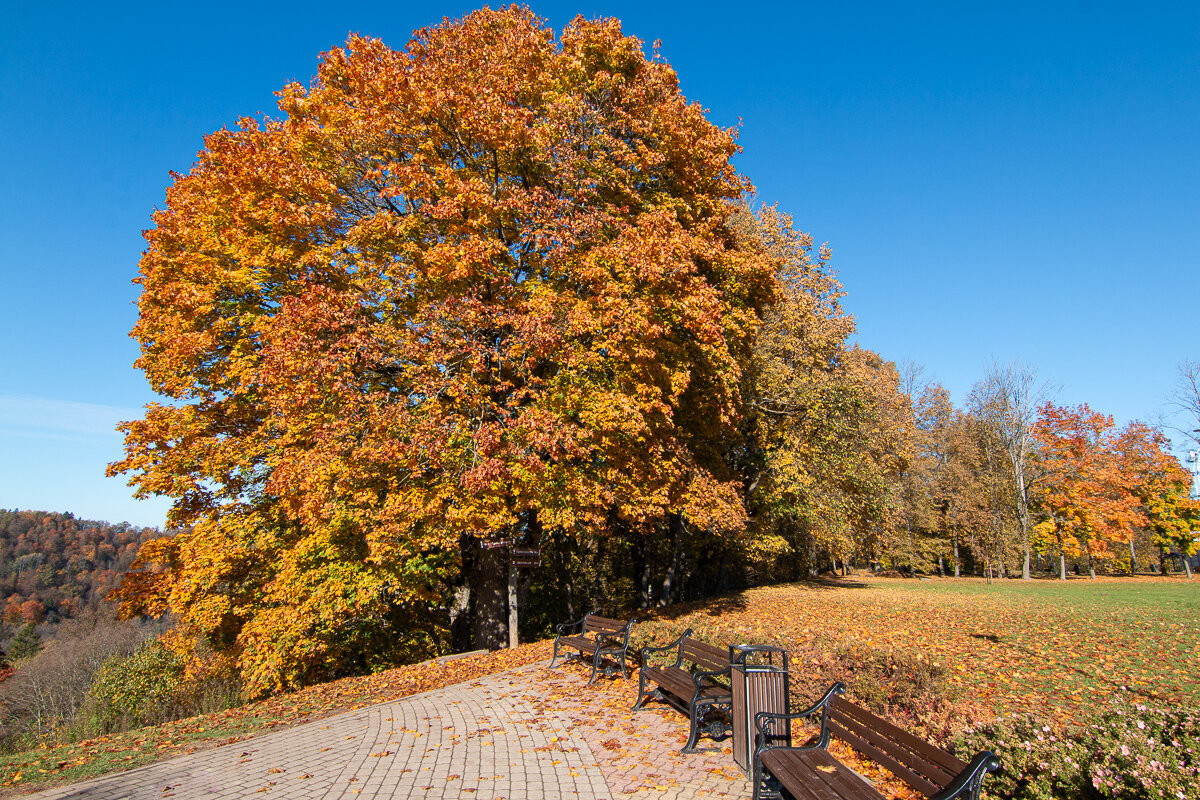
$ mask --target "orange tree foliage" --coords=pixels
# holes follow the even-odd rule
[[[738,484],[722,460],[723,445],[738,436],[741,373],[762,305],[774,291],[773,264],[761,250],[740,247],[728,228],[729,204],[749,187],[730,165],[736,140],[681,95],[674,71],[611,21],[574,20],[558,37],[527,9],[485,10],[417,32],[403,52],[357,35],[324,56],[312,86],[288,85],[279,94],[280,117],[212,133],[189,174],[177,175],[150,231],[140,269],[139,366],[168,402],[148,406],[144,419],[126,423],[126,456],[109,469],[129,473],[138,493],[173,497],[170,521],[191,531],[147,548],[121,593],[127,611],[171,609],[189,632],[236,654],[251,694],[393,661],[422,643],[383,629],[396,620],[414,631],[462,569],[463,542],[505,537],[526,525],[590,536],[615,516],[644,531],[674,512],[707,529],[738,530],[744,523]]]
[[[1095,558],[1111,558],[1109,543],[1129,541],[1134,528],[1147,523],[1133,489],[1135,476],[1125,471],[1117,449],[1117,435],[1112,417],[1093,411],[1085,404],[1075,408],[1059,407],[1047,402],[1040,409],[1034,429],[1041,475],[1034,494],[1043,521],[1036,526],[1037,533],[1052,542],[1060,557],[1060,577],[1065,578],[1065,557],[1086,554],[1091,564]]]
[[[1170,451],[1170,443],[1165,435],[1141,422],[1133,421],[1119,435],[1116,445],[1121,470],[1131,487],[1153,541],[1160,548],[1175,548],[1186,557],[1197,551],[1197,541],[1194,532],[1200,524],[1200,503],[1190,499],[1192,476]]]

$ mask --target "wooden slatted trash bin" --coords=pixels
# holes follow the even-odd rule
[[[788,694],[788,653],[781,648],[765,645],[731,645],[730,651],[732,702],[733,751],[734,761],[748,778],[753,772],[755,745],[755,715],[761,712],[790,713]],[[777,720],[772,723],[772,740],[790,742],[790,720]]]

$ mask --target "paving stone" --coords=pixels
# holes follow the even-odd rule
[[[428,798],[432,800],[549,800],[566,796],[583,800],[682,800],[686,798],[749,797],[749,785],[734,766],[729,748],[707,743],[698,754],[684,755],[678,751],[686,741],[687,721],[676,709],[653,705],[635,714],[629,711],[636,695],[636,681],[610,680],[590,685],[576,664],[551,670],[543,663],[364,709],[129,771],[28,796],[37,800],[163,800],[233,800],[240,798],[300,800]]]

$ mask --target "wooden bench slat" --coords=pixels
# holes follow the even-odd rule
[[[690,673],[679,668],[670,667],[666,668],[647,668],[647,679],[652,680],[682,700],[690,700],[695,694],[695,683]],[[729,695],[729,691],[723,687],[710,685],[703,687],[699,695],[703,698],[725,696]]]
[[[762,754],[762,762],[797,800],[883,800],[882,795],[860,776],[839,762],[825,750],[818,749],[806,750],[785,749],[768,751]]]
[[[708,671],[719,671],[729,666],[729,650],[693,640],[685,640],[680,646],[680,654],[683,660],[689,661]]]
[[[860,706],[840,698],[834,698],[831,703],[831,711],[843,714],[884,735],[921,758],[927,764],[934,768],[937,772],[926,773],[926,777],[944,787],[957,775],[967,768],[967,764],[952,754],[933,745]]]
[[[798,751],[770,751],[763,754],[763,763],[796,800],[836,800],[822,781],[813,781],[804,766]]]
[[[580,635],[573,636],[569,636],[563,637],[559,640],[565,645],[572,645],[580,643],[595,643],[594,639]]]
[[[970,764],[900,728],[875,714],[840,697],[847,689],[839,682],[832,685],[810,714],[823,707],[821,733],[814,748],[782,747],[762,749],[756,752],[756,775],[770,773],[797,800],[879,800],[883,797],[867,780],[839,762],[826,749],[831,737],[836,737],[893,774],[927,798],[937,795],[948,785],[961,781],[962,791],[955,797],[978,800],[983,777],[1001,766],[994,753],[983,751],[975,755]],[[759,799],[764,783],[755,782],[754,799]]]
[[[822,785],[814,785],[795,756],[799,754],[794,751],[768,751],[762,755],[762,764],[796,800],[832,800],[827,789]]]
[[[687,672],[677,667],[656,668],[652,667],[646,670],[647,680],[652,680],[661,685],[668,684],[672,690],[677,689],[686,689],[694,685]]]
[[[810,756],[809,761],[814,763],[810,774],[817,778],[817,782],[827,787],[829,798],[856,800],[883,800],[882,795],[860,775],[838,761],[824,750],[819,750],[822,756]]]
[[[935,795],[943,788],[934,784],[899,761],[888,752],[881,749],[845,726],[838,720],[830,718],[828,727],[831,733],[849,744],[855,749],[885,767],[915,790],[927,796]]]

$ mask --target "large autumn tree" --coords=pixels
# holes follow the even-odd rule
[[[324,56],[311,86],[289,85],[279,93],[279,116],[211,134],[189,174],[175,176],[141,259],[138,365],[166,402],[149,406],[144,419],[126,423],[126,455],[111,471],[129,473],[138,492],[172,497],[171,524],[190,531],[147,547],[122,593],[128,611],[174,611],[192,638],[236,656],[251,694],[399,659],[418,623],[461,576],[474,592],[479,645],[503,642],[502,569],[486,544],[549,530],[591,536],[615,518],[633,530],[654,531],[672,514],[710,530],[738,530],[744,522],[738,482],[722,457],[740,419],[741,374],[762,305],[774,293],[773,265],[760,249],[739,247],[728,226],[730,203],[748,188],[731,164],[736,139],[683,97],[673,70],[612,20],[574,20],[558,37],[531,11],[485,10],[417,32],[403,52],[357,35]]]
[[[849,344],[855,322],[841,307],[842,288],[829,267],[830,253],[824,246],[816,250],[811,236],[795,230],[789,217],[773,208],[763,208],[759,214],[734,216],[741,235],[769,254],[777,265],[780,288],[776,300],[767,307],[751,360],[746,389],[750,411],[745,464],[749,504],[756,514],[758,533],[787,541],[810,572],[823,561],[846,563],[850,558],[870,559],[897,526],[897,479],[911,454],[912,414],[908,398],[900,393],[897,369],[873,352]]]
[[[1004,365],[994,361],[983,380],[973,387],[969,404],[972,414],[991,429],[990,437],[1002,443],[1009,465],[1009,476],[1013,485],[1012,497],[1019,526],[1019,540],[1023,558],[1022,578],[1031,579],[1031,560],[1032,552],[1030,535],[1032,527],[1029,495],[1031,486],[1035,479],[1032,462],[1036,444],[1033,433],[1039,407],[1048,401],[1052,387],[1038,379],[1036,372],[1031,366],[1012,362]]]
[[[1195,553],[1200,543],[1196,530],[1200,523],[1200,503],[1190,497],[1192,476],[1170,451],[1170,441],[1163,433],[1139,421],[1132,421],[1120,433],[1115,444],[1121,473],[1136,501],[1154,545],[1160,549],[1160,563],[1165,564],[1172,549],[1179,551],[1187,577],[1193,576],[1188,558]],[[1136,572],[1136,557],[1131,534],[1128,540],[1130,551],[1130,571]]]
[[[1130,530],[1144,522],[1117,455],[1115,424],[1112,417],[1092,410],[1085,404],[1072,409],[1047,403],[1040,407],[1033,434],[1038,445],[1037,457],[1042,474],[1033,494],[1035,505],[1042,518],[1036,529],[1059,558],[1060,579],[1066,580],[1066,558],[1086,555],[1094,578],[1096,558],[1111,558],[1110,543],[1128,540]]]

